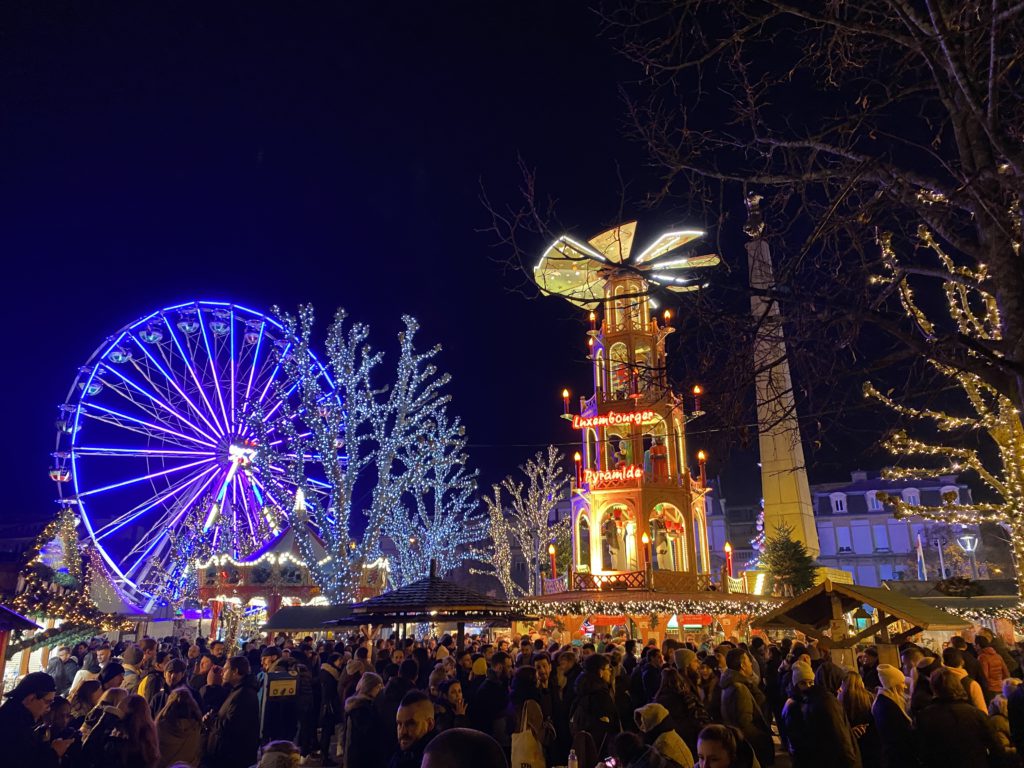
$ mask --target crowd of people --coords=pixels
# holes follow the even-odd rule
[[[472,636],[461,649],[449,635],[429,640],[349,638],[332,642],[279,636],[272,642],[247,644],[241,654],[229,657],[224,643],[153,638],[112,647],[102,640],[58,650],[45,671],[27,674],[6,696],[0,711],[0,736],[6,764],[39,768],[275,768],[300,764],[372,768],[555,766],[646,768],[769,768],[781,746],[795,768],[928,768],[947,765],[1024,768],[1024,696],[1020,652],[983,629],[971,643],[954,636],[940,654],[910,643],[900,646],[900,665],[881,663],[875,646],[864,647],[854,668],[846,669],[814,642],[722,641],[646,643],[609,635],[581,645],[562,645],[528,637],[490,641]]]

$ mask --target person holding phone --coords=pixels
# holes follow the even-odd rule
[[[57,768],[64,754],[75,740],[70,738],[57,738],[46,744],[35,730],[35,726],[51,706],[56,696],[56,685],[52,677],[44,672],[34,672],[25,676],[14,689],[4,694],[7,701],[0,709],[0,741],[4,746],[4,763],[14,766],[31,766],[35,768]]]

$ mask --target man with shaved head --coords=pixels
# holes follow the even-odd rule
[[[488,735],[476,730],[461,728],[453,728],[442,733],[428,743],[419,768],[479,768],[484,765],[490,768],[506,768],[508,764],[504,753],[497,741]]]
[[[396,716],[396,728],[399,747],[389,762],[389,768],[419,768],[427,745],[437,734],[434,721],[435,712],[433,703],[426,692],[415,690],[406,694],[402,700]]]

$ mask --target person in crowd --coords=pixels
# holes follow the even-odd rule
[[[698,737],[697,765],[701,768],[758,768],[759,764],[752,748],[736,729],[722,724],[710,724],[702,730]]]
[[[138,692],[139,685],[145,673],[142,671],[141,666],[143,658],[143,651],[133,644],[126,647],[121,656],[121,664],[124,671],[124,679],[119,687],[122,687],[130,693],[134,693]]]
[[[227,649],[225,643],[219,640],[215,640],[210,643],[210,657],[212,662],[215,666],[224,667],[227,662]]]
[[[961,635],[955,635],[950,638],[950,646],[960,651],[963,657],[964,667],[971,678],[976,681],[980,681],[981,677],[981,668],[975,653],[969,646],[966,640]]]
[[[463,728],[453,728],[439,734],[429,741],[424,751],[420,768],[481,768],[485,765],[489,768],[507,768],[508,764],[505,753],[493,738],[479,731]]]
[[[917,764],[911,718],[906,701],[906,678],[901,670],[889,664],[879,664],[878,671],[881,685],[871,708],[872,717],[879,737],[879,768],[914,768]]]
[[[676,729],[693,755],[696,751],[697,738],[702,728],[711,722],[711,718],[701,702],[696,688],[697,667],[696,654],[688,649],[675,650],[675,656],[683,655],[682,673],[674,668],[662,667],[662,683],[653,700],[667,709]]]
[[[229,691],[216,713],[207,713],[206,720],[208,734],[205,751],[204,764],[210,768],[249,768],[255,759],[260,741],[260,718],[257,680],[252,673],[248,659],[242,655],[230,658],[225,667],[224,680]]]
[[[913,673],[913,685],[910,698],[910,712],[912,716],[916,716],[923,708],[930,704],[933,697],[931,686],[931,677],[941,666],[941,658],[925,654],[916,663]]]
[[[1008,717],[1007,698],[1001,694],[993,698],[989,705],[988,713],[990,725],[1003,750],[1004,756],[999,762],[1002,766],[1019,768],[1020,764],[1016,748],[1013,743]],[[1015,679],[1009,678],[1008,683]]]
[[[151,712],[155,715],[163,709],[169,699],[172,692],[183,687],[191,698],[198,704],[198,700],[188,687],[184,685],[186,670],[186,664],[182,659],[167,659],[163,664],[164,670],[158,674],[147,674],[140,686],[139,694],[150,704]]]
[[[214,665],[211,657],[207,656],[200,656],[193,668],[193,674],[190,676],[188,684],[195,694],[195,695],[200,696],[203,687],[207,685],[209,678],[209,674]],[[256,668],[252,664],[250,660],[251,668]]]
[[[57,696],[66,696],[70,690],[75,677],[79,669],[77,660],[72,656],[70,648],[66,646],[61,646],[47,664],[46,672],[54,679],[57,689]]]
[[[377,673],[367,672],[362,675],[353,696],[346,700],[344,706],[343,761],[344,768],[383,768],[390,756],[386,745],[390,743],[387,732],[390,727],[392,732],[390,736],[394,737],[393,718],[384,716],[374,704],[384,690],[382,678]]]
[[[1006,665],[1008,672],[1007,677],[1021,675],[1022,669],[1020,662],[1008,649],[1005,642],[1001,636],[994,633],[988,627],[983,627],[979,629],[978,635],[985,637],[989,644],[1003,660]]]
[[[645,744],[641,737],[629,730],[616,735],[610,744],[610,751],[615,761],[613,765],[624,768],[672,768],[672,764],[661,756],[654,747]],[[600,762],[597,766],[607,766],[606,762]]]
[[[275,740],[264,745],[260,750],[259,762],[255,768],[292,768],[302,764],[300,749],[295,743],[285,740]]]
[[[388,681],[381,694],[374,700],[374,706],[384,726],[384,752],[388,758],[397,750],[398,746],[396,731],[396,718],[398,709],[405,696],[416,688],[416,682],[418,678],[418,667],[416,661],[410,658],[403,661],[396,676]]]
[[[298,731],[299,719],[299,678],[300,674],[298,662],[290,656],[285,656],[277,646],[269,646],[261,652],[261,664],[262,670],[258,677],[262,727],[261,737],[264,741],[282,740],[289,741],[294,740]],[[270,685],[276,681],[285,681],[284,685]]]
[[[994,732],[987,716],[970,703],[959,678],[949,669],[939,668],[931,675],[930,684],[934,697],[931,703],[922,709],[916,716],[916,745],[921,764],[927,768],[931,766],[985,766],[1003,757],[1004,752]]]
[[[653,647],[647,654],[645,662],[637,667],[639,671],[639,686],[631,679],[630,693],[635,705],[638,707],[653,701],[661,684],[661,670],[665,663],[663,652]]]
[[[847,678],[848,672],[833,662],[829,650],[825,649],[821,653],[821,659],[815,670],[815,684],[836,695]],[[864,682],[864,687],[867,688],[867,682]],[[874,691],[875,687],[869,690]]]
[[[202,731],[202,716],[200,708],[187,687],[181,686],[171,691],[156,717],[156,727],[160,758],[158,764],[160,768],[167,768],[173,765],[183,763],[193,768],[199,768],[203,750]],[[183,669],[185,664],[179,659],[174,660],[181,662]]]
[[[320,686],[320,701],[319,724],[320,731],[319,746],[323,766],[334,764],[329,755],[330,743],[335,727],[341,720],[343,709],[343,700],[340,696],[342,668],[345,664],[343,654],[336,652],[332,652],[321,665],[318,674],[318,682]]]
[[[942,651],[942,662],[943,668],[949,669],[960,681],[969,701],[981,711],[987,713],[987,707],[981,687],[978,682],[969,675],[965,667],[963,654],[955,648],[949,647]]]
[[[77,730],[84,721],[86,715],[96,706],[103,692],[102,686],[98,680],[87,680],[82,683],[70,699],[71,709],[72,726]]]
[[[388,763],[388,768],[420,768],[427,744],[437,734],[434,721],[434,707],[428,695],[419,689],[405,695],[397,712],[396,721],[398,748]]]
[[[617,709],[610,691],[611,674],[610,663],[606,655],[594,654],[584,660],[583,671],[576,680],[575,698],[570,719],[570,725],[572,736],[584,730],[592,737],[599,753],[604,754],[611,738],[621,730],[621,726]]]
[[[504,731],[505,717],[508,706],[508,689],[509,685],[508,666],[509,658],[504,652],[498,651],[491,656],[487,678],[476,691],[470,703],[468,713],[471,726],[488,734],[504,745],[507,741]]]
[[[103,692],[95,708],[88,713],[80,729],[83,745],[87,742],[94,730],[100,727],[113,727],[123,717],[119,706],[129,694],[122,688],[113,688]]]
[[[140,695],[125,693],[116,706],[104,706],[104,713],[83,741],[79,764],[80,768],[156,768],[160,754],[156,729],[147,702]]]
[[[70,691],[71,696],[75,693],[79,685],[86,680],[93,679],[99,679],[100,671],[111,662],[111,650],[110,646],[106,644],[102,644],[94,650],[87,653],[82,665],[75,676]]]
[[[74,742],[74,738],[57,738],[45,743],[35,732],[34,728],[50,708],[56,697],[56,685],[52,676],[44,672],[35,672],[27,675],[11,690],[3,694],[6,701],[0,708],[0,741],[4,765],[25,766],[32,768],[58,768],[64,755]]]
[[[877,648],[872,645],[866,648],[861,659],[861,667],[860,671],[864,686],[868,691],[874,691],[879,687],[880,682],[877,670],[879,663],[879,657]]]
[[[122,665],[116,662],[109,662],[100,672],[98,678],[104,691],[114,688],[122,688],[125,675]]]
[[[541,693],[538,686],[536,669],[531,666],[525,666],[514,670],[509,693],[509,704],[507,708],[505,722],[499,743],[511,750],[512,734],[520,731],[523,726],[531,730],[542,748],[547,752],[554,744],[555,732],[551,720],[551,712],[543,710]]]
[[[466,728],[468,721],[466,714],[467,708],[462,692],[462,686],[457,678],[444,680],[438,687],[438,695],[434,698],[435,710],[435,726],[439,733],[453,728]]]
[[[726,656],[726,670],[722,672],[719,684],[721,688],[721,713],[724,724],[737,728],[753,748],[761,766],[771,766],[774,761],[774,747],[770,727],[764,716],[764,695],[758,688],[753,680],[750,656],[743,649],[736,648],[729,651]]]
[[[657,753],[671,765],[683,768],[694,768],[694,755],[678,732],[678,727],[668,709],[660,703],[651,703],[638,708],[634,714],[635,723],[643,737],[644,743],[654,748]],[[663,669],[663,674],[668,671]]]
[[[880,746],[878,733],[872,714],[873,697],[867,690],[859,673],[852,671],[846,674],[838,692],[838,701],[846,717],[861,756],[862,768],[879,768],[880,758]]]
[[[721,690],[719,684],[719,680],[721,673],[718,667],[718,659],[713,655],[709,655],[702,660],[698,669],[698,677],[697,688],[702,704],[712,720],[717,722],[721,721]],[[781,703],[778,710],[781,714]]]
[[[986,702],[1002,691],[1002,681],[1010,676],[1009,668],[1003,658],[992,645],[990,638],[980,632],[975,639],[975,643],[978,653],[978,658],[982,679],[978,681],[981,685]]]
[[[792,666],[792,695],[784,706],[782,719],[791,756],[793,768],[812,768],[828,766],[832,768],[860,768],[861,764],[856,742],[843,710],[835,696],[815,683],[814,674],[809,664],[800,660]]]

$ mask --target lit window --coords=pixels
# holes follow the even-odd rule
[[[883,511],[884,507],[883,503],[878,497],[878,491],[871,490],[865,493],[865,496],[868,510],[874,512]]]
[[[916,506],[920,506],[920,493],[918,489],[914,488],[907,488],[902,491],[902,498],[905,503],[909,505]]]
[[[834,493],[830,495],[830,500],[833,514],[847,513],[847,501],[846,494],[842,493]]]

